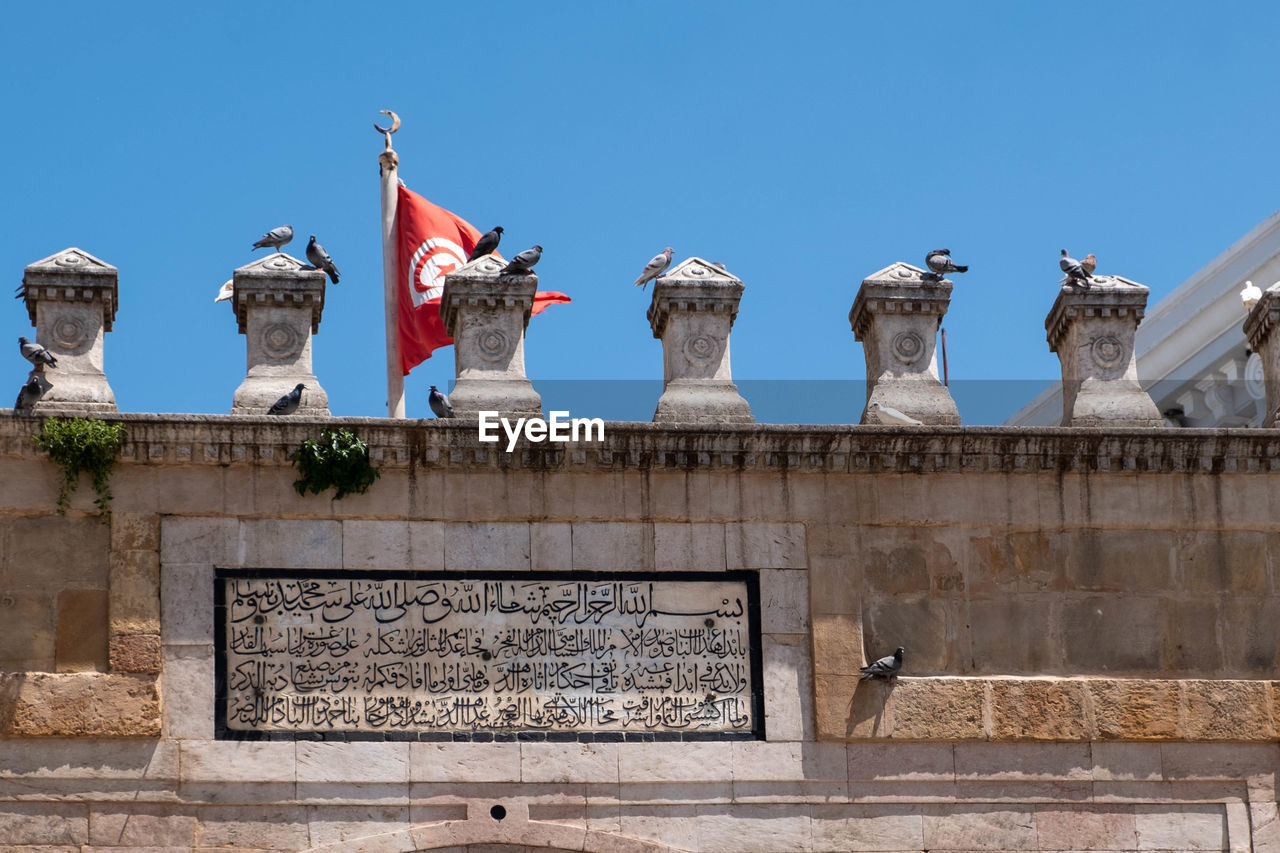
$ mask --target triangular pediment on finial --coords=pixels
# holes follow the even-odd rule
[[[1123,288],[1136,288],[1149,292],[1149,288],[1142,284],[1124,277],[1116,275],[1094,275],[1091,280],[1090,287]]]
[[[70,247],[45,258],[28,265],[25,270],[33,272],[100,274],[114,274],[118,272],[116,268],[87,252],[76,247]]]
[[[906,285],[926,283],[935,283],[939,281],[939,277],[925,270],[903,262],[896,262],[870,275],[863,280],[863,284],[900,285]]]
[[[496,255],[490,253],[463,264],[452,270],[444,270],[444,275],[461,275],[469,277],[491,277],[499,275],[506,266],[508,261]]]
[[[708,261],[695,256],[684,260],[661,276],[669,282],[679,281],[696,283],[717,282],[742,284],[741,280],[727,271],[723,264]]]
[[[299,272],[312,270],[311,266],[286,253],[280,252],[273,253],[260,257],[249,263],[236,269],[235,273],[264,273],[273,274]]]

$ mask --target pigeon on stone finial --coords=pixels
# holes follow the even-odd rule
[[[926,258],[926,264],[930,271],[940,278],[949,273],[964,273],[968,271],[968,265],[956,265],[951,258],[949,249],[944,248],[930,251]]]
[[[896,677],[903,664],[904,647],[898,647],[892,655],[883,657],[860,669],[863,674],[859,680],[864,680],[876,678],[891,679]]]
[[[867,413],[882,425],[918,426],[924,425],[922,421],[909,416],[895,408],[883,406],[877,402],[870,402],[867,407]]]
[[[1063,282],[1072,285],[1079,283],[1088,288],[1090,281],[1090,276],[1083,268],[1079,262],[1069,256],[1067,250],[1061,250],[1060,269],[1067,274]]]
[[[1096,269],[1097,259],[1093,253],[1089,253],[1080,263],[1081,268],[1087,276],[1092,277]]]
[[[37,375],[32,375],[22,387],[14,405],[15,412],[28,411],[42,398],[46,389]]]
[[[502,274],[527,274],[531,272],[531,268],[539,262],[543,250],[540,245],[536,245],[519,253],[501,270]]]
[[[497,226],[479,238],[467,261],[469,262],[493,252],[497,249],[504,231],[503,227]]]
[[[311,234],[309,243],[306,249],[306,256],[309,262],[315,269],[322,270],[327,273],[332,283],[336,285],[339,281],[339,272],[326,250],[316,242],[315,236]]]
[[[1249,313],[1261,298],[1262,292],[1251,280],[1246,280],[1245,286],[1242,290],[1240,295],[1245,311]]]
[[[672,247],[667,247],[660,253],[652,258],[646,265],[641,274],[634,283],[635,286],[647,287],[648,282],[657,278],[668,268],[672,259],[673,251]]]
[[[42,344],[30,342],[26,337],[19,336],[20,351],[23,357],[38,367],[46,364],[52,367],[57,368],[57,360]]]
[[[253,250],[260,248],[273,248],[278,252],[282,252],[281,247],[289,243],[293,239],[294,233],[291,225],[286,224],[272,229],[262,236],[258,241],[253,244]]]
[[[292,415],[299,407],[302,396],[302,391],[307,387],[299,382],[294,389],[281,397],[272,405],[268,411],[268,415]]]
[[[429,390],[429,404],[431,409],[437,418],[450,418],[454,417],[454,412],[447,395],[439,391],[435,385],[430,385]]]
[[[223,301],[227,301],[232,299],[234,294],[234,279],[230,279],[221,286],[215,299],[215,303]]]

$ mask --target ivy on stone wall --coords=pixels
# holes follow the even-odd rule
[[[319,440],[307,439],[289,457],[302,476],[292,484],[300,495],[320,493],[331,487],[336,489],[335,500],[351,493],[364,494],[381,473],[370,464],[367,444],[345,428],[329,428],[322,431]]]
[[[69,507],[70,495],[78,487],[79,477],[82,472],[90,473],[100,517],[104,523],[109,523],[111,515],[109,481],[114,462],[124,444],[126,433],[125,425],[121,423],[112,424],[93,418],[77,418],[67,419],[54,418],[47,421],[33,439],[38,448],[47,453],[53,461],[62,467],[64,475],[57,503],[59,514],[64,514]]]

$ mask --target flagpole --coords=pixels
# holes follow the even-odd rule
[[[398,323],[398,295],[399,277],[395,227],[398,191],[398,156],[392,148],[391,135],[399,129],[400,119],[393,111],[380,110],[392,120],[390,128],[380,127],[375,121],[374,128],[385,136],[385,150],[379,154],[381,189],[382,239],[386,354],[387,404],[388,418],[405,418],[404,378],[401,359]]]

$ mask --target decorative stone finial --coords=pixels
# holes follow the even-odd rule
[[[1280,325],[1280,281],[1261,292],[1255,304],[1250,307],[1243,328],[1249,346],[1261,360],[1266,411],[1261,424],[1265,428],[1273,428],[1280,424],[1280,334],[1276,333]]]
[[[246,336],[247,370],[246,377],[234,394],[231,414],[264,415],[277,400],[300,383],[306,386],[297,415],[329,417],[327,395],[312,370],[312,335],[318,331],[323,310],[327,283],[325,273],[308,267],[288,254],[279,251],[233,271],[234,297],[232,301],[240,333]]]
[[[1062,287],[1045,321],[1050,350],[1059,356],[1062,374],[1063,408],[1062,426],[1155,427],[1165,425],[1165,420],[1151,398],[1139,385],[1134,347],[1136,330],[1145,312],[1149,288],[1119,276],[1093,276],[1088,287],[1066,285]]]
[[[447,331],[454,341],[456,383],[449,396],[456,417],[473,418],[482,410],[498,411],[503,416],[541,415],[541,399],[526,376],[524,360],[524,339],[538,285],[537,274],[503,274],[504,262],[491,255],[484,255],[445,276],[440,312]]]
[[[44,412],[64,409],[70,412],[96,413],[118,411],[115,399],[104,372],[104,336],[112,327],[118,304],[118,272],[116,268],[74,246],[25,267],[23,282],[24,300],[36,332],[36,340],[56,357],[58,366],[44,372],[42,386],[48,386],[34,410]]]
[[[672,423],[754,423],[750,408],[732,381],[729,342],[730,333],[745,286],[721,266],[692,256],[654,281],[655,288],[647,315],[654,337],[662,340],[664,363],[664,391],[658,402],[653,421]]]
[[[874,403],[883,409],[893,409],[925,424],[955,425],[961,423],[958,410],[947,388],[939,378],[936,353],[936,335],[949,306],[952,282],[909,264],[898,262],[867,277],[862,283],[849,314],[849,320],[856,340],[863,343],[867,382],[867,407]],[[864,408],[861,423],[878,423],[869,413],[870,408]]]

